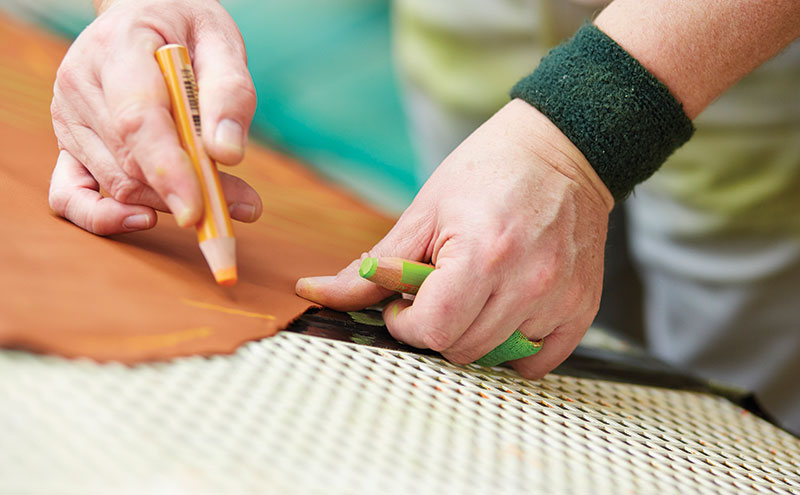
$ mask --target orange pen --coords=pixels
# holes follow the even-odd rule
[[[197,85],[188,52],[184,46],[176,44],[168,44],[158,49],[155,54],[169,92],[173,117],[182,146],[189,156],[200,182],[204,207],[203,216],[196,228],[200,248],[217,282],[222,285],[234,285],[237,280],[235,241],[231,220],[215,163],[207,154],[202,143]]]

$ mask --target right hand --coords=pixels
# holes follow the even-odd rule
[[[204,146],[209,155],[219,163],[233,165],[241,161],[256,102],[255,90],[248,70],[243,40],[233,20],[216,0],[118,0],[104,3],[97,19],[84,30],[69,49],[58,70],[51,109],[54,128],[60,151],[52,176],[49,195],[51,209],[91,233],[106,235],[148,229],[156,224],[156,210],[173,212],[180,227],[194,226],[201,218],[203,208],[199,183],[187,154],[181,147],[170,112],[170,104],[165,84],[154,55],[156,49],[167,43],[184,44],[191,54],[198,83]],[[252,222],[260,216],[262,205],[258,194],[241,179],[221,172],[222,185],[233,219]]]
[[[398,299],[384,306],[383,316],[387,329],[397,339],[415,347],[435,349],[455,364],[476,361],[506,340],[517,329],[532,341],[544,339],[544,346],[537,354],[509,362],[524,378],[539,378],[562,362],[576,347],[597,313],[602,288],[604,251],[608,214],[614,204],[613,197],[581,152],[546,116],[524,101],[515,98],[463,141],[438,167],[389,233],[360,259],[354,261],[335,276],[302,278],[296,285],[297,295],[340,311],[358,310],[376,303],[394,293],[358,276],[363,257],[397,257],[434,264],[436,268],[425,280],[414,300]]]

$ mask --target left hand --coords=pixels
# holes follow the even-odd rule
[[[579,342],[597,312],[601,291],[607,216],[613,204],[612,197],[578,149],[540,112],[521,100],[513,100],[477,130],[443,162],[385,238],[363,256],[394,256],[436,264],[437,269],[426,279],[413,303],[404,299],[393,301],[384,310],[384,320],[393,337],[417,347],[434,349],[456,364],[475,361],[504,341],[517,328],[531,340],[545,339],[540,353],[511,363],[524,377],[539,378],[563,361]],[[393,293],[358,277],[358,259],[334,276],[299,279],[296,293],[311,300],[338,310],[360,309],[383,299]]]

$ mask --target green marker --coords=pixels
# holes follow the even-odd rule
[[[390,290],[416,295],[422,283],[435,268],[431,265],[392,257],[376,258],[372,257],[363,260],[359,269],[360,276]],[[479,359],[475,363],[484,366],[495,366],[505,362],[530,356],[535,354],[542,348],[542,341],[532,342],[523,335],[519,330],[515,330],[507,340]]]

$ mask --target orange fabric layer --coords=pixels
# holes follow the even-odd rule
[[[147,232],[104,238],[94,236],[55,216],[48,207],[47,189],[57,150],[48,114],[55,71],[67,47],[64,42],[0,16],[0,209],[4,234],[0,236],[0,346],[129,363],[194,354],[229,353],[245,341],[272,335],[310,305],[293,294],[295,281],[300,276],[334,273],[378,240],[391,227],[391,221],[323,182],[293,160],[258,146],[249,146],[244,164],[230,170],[254,185],[264,199],[264,215],[256,224],[235,224],[238,248],[239,282],[235,287],[218,287],[201,254],[194,231],[179,229],[169,215],[160,215],[158,227]]]

